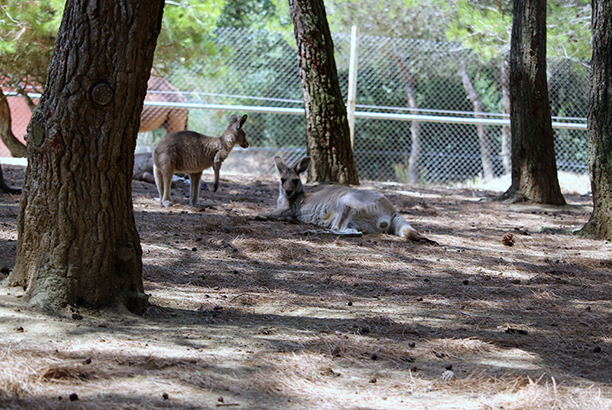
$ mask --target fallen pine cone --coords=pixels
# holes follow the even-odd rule
[[[509,233],[505,235],[502,240],[502,243],[507,246],[513,246],[515,242],[514,241],[514,237],[512,233]]]

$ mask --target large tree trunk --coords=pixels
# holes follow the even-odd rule
[[[554,139],[546,73],[546,0],[514,0],[514,13],[511,44],[510,67],[511,115],[512,147],[512,185],[505,195],[512,200],[528,200],[533,202],[560,205],[565,204],[558,180],[554,148]]]
[[[593,211],[589,220],[582,230],[582,234],[602,239],[612,240],[612,95],[612,39],[610,35],[612,31],[612,4],[606,0],[593,0],[592,35],[593,53],[591,63],[592,72],[591,83],[590,108],[588,116],[589,166],[593,199]]]
[[[27,150],[25,145],[15,137],[12,131],[12,122],[10,108],[6,97],[0,87],[0,138],[4,144],[9,150],[12,157],[27,157]]]
[[[341,93],[334,56],[332,39],[327,21],[323,0],[288,0],[294,25],[294,33],[296,37],[300,76],[305,104],[308,154],[313,158],[313,163],[308,172],[308,181],[313,182],[359,184],[351,143],[346,107]]]
[[[476,126],[479,139],[481,162],[483,169],[483,176],[484,180],[489,180],[494,177],[493,166],[491,160],[491,155],[489,143],[485,125],[480,124]],[[480,96],[473,85],[471,78],[468,74],[465,69],[461,69],[459,72],[467,94],[473,105],[474,109],[474,117],[477,118],[482,119],[485,117],[481,114],[484,112]]]
[[[54,309],[69,304],[79,304],[95,308],[118,304],[127,306],[131,311],[140,312],[146,305],[146,296],[143,292],[141,249],[132,209],[131,180],[136,138],[164,4],[163,0],[127,0],[119,1],[72,0],[67,2],[51,60],[46,88],[28,127],[28,161],[18,222],[17,264],[9,277],[9,285],[26,287],[30,305],[39,309]]]

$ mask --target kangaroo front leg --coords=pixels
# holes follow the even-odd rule
[[[214,176],[215,177],[214,182],[213,191],[216,192],[218,188],[220,174],[220,170],[222,162],[222,160],[216,156],[215,155],[214,164],[213,162]]]
[[[290,220],[294,218],[294,212],[288,207],[283,208],[279,208],[273,211],[266,213],[258,215],[259,218],[263,218],[271,220],[279,220],[283,221],[286,220]]]
[[[198,203],[199,197],[200,188],[200,184],[202,172],[197,173],[189,174],[190,180],[190,207],[196,207]]]

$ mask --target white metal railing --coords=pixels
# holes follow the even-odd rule
[[[404,114],[381,112],[354,111],[354,118],[385,120],[410,121],[472,125],[485,125],[506,126],[510,126],[510,119],[505,119],[464,117],[452,116],[443,116],[412,114]],[[273,107],[267,106],[228,105],[222,104],[190,103],[144,101],[144,105],[152,106],[227,111],[274,114],[304,115],[306,111],[302,108]],[[586,117],[583,123],[573,122],[553,121],[551,127],[561,129],[587,130]],[[38,93],[28,93],[29,97],[35,99],[41,98],[42,94]],[[13,92],[6,92],[5,95],[10,96],[17,96],[20,94]]]
[[[484,119],[469,117],[442,116],[411,114],[404,114],[377,112],[354,111],[355,118],[407,121],[432,122],[439,123],[474,125],[487,125],[506,126],[510,125],[510,119],[493,119],[495,118]],[[157,102],[149,101],[145,101],[144,105],[194,109],[202,109],[228,111],[249,112],[271,114],[281,114],[304,115],[306,111],[302,108],[293,108],[261,106],[232,105],[216,104],[186,103]],[[587,123],[569,123],[557,121],[552,121],[553,128],[582,130],[587,130]]]

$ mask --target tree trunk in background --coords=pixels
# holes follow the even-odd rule
[[[402,76],[404,79],[404,89],[406,93],[407,101],[407,106],[411,109],[409,113],[416,115],[418,114],[418,106],[416,96],[416,80],[408,67],[404,63],[403,58],[389,51],[384,52],[393,60],[398,67]],[[411,121],[411,148],[408,163],[408,167],[409,183],[413,185],[419,182],[419,171],[418,164],[420,156],[420,122],[416,121]]]
[[[77,304],[95,308],[117,304],[126,306],[134,312],[141,312],[148,302],[143,291],[141,249],[133,213],[131,190],[131,181],[137,132],[163,11],[164,0],[125,0],[121,2],[85,0],[73,0],[67,2],[55,44],[44,94],[36,108],[28,128],[28,161],[18,221],[18,240],[16,265],[8,280],[9,285],[26,287],[29,304],[36,309],[54,310],[67,304]]]
[[[308,182],[337,183],[357,185],[359,181],[352,151],[346,107],[341,93],[334,56],[332,39],[327,21],[323,0],[289,0],[290,11],[294,26],[294,33],[296,37],[300,76],[305,104],[308,154],[313,158],[313,163],[308,172]]]
[[[4,144],[9,150],[12,157],[27,157],[27,150],[25,145],[15,137],[12,131],[12,122],[10,108],[6,97],[0,88],[0,138]]]
[[[415,185],[419,180],[419,171],[418,164],[421,150],[420,139],[420,122],[416,121],[411,121],[411,148],[408,165],[409,177],[410,184]],[[416,115],[419,113],[416,109],[418,108],[412,82],[407,82],[405,87],[408,98],[408,107],[412,109],[410,113]]]
[[[508,55],[502,56],[501,67],[501,79],[502,101],[502,114],[510,116],[510,97],[509,82],[510,80]],[[511,126],[502,126],[501,145],[501,152],[502,162],[504,170],[504,174],[510,174],[512,170],[511,163]]]
[[[555,157],[553,132],[546,73],[546,0],[514,0],[514,14],[511,43],[510,64],[511,120],[512,142],[512,185],[502,197],[508,197],[511,201],[520,200],[528,200],[534,202],[564,206],[565,202],[559,186]]]
[[[494,178],[493,166],[491,162],[491,153],[485,125],[476,125],[479,139],[480,150],[482,167],[483,167],[483,177],[485,181]],[[459,72],[467,94],[473,105],[474,109],[474,117],[482,119],[485,117],[481,114],[484,112],[480,97],[473,85],[471,78],[465,70],[461,69]]]
[[[592,70],[591,83],[590,108],[588,116],[589,166],[593,199],[593,211],[589,220],[580,233],[596,238],[612,240],[612,93],[612,39],[609,35],[612,31],[612,4],[606,0],[593,0],[592,35],[593,53],[591,63]]]

